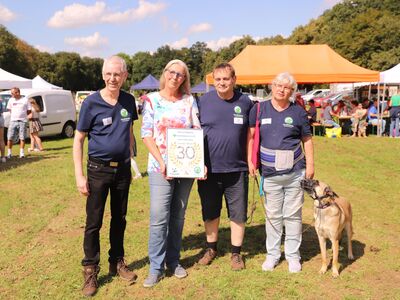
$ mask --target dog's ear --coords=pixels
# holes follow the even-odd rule
[[[339,196],[332,190],[330,186],[327,186],[325,189],[325,194],[332,198],[337,197]]]

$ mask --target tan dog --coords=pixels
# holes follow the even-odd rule
[[[333,255],[332,270],[333,277],[339,277],[339,271],[338,265],[339,243],[343,230],[346,228],[348,248],[348,259],[354,259],[352,248],[352,236],[353,232],[352,227],[352,211],[350,203],[343,198],[341,198],[326,184],[317,180],[306,179],[301,182],[302,188],[307,192],[314,201],[314,208],[315,228],[318,236],[322,259],[322,265],[319,273],[324,274],[327,270],[328,265],[327,261],[326,244],[326,239],[331,239]]]

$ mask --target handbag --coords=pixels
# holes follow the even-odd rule
[[[257,103],[257,108],[256,119],[255,130],[252,148],[252,152],[251,161],[257,170],[260,166],[260,123],[259,119],[260,109],[260,103]]]

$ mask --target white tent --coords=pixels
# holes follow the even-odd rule
[[[37,89],[61,89],[63,88],[52,84],[48,82],[38,75],[36,77],[32,79],[32,88]]]
[[[400,62],[399,64],[387,70],[380,73],[380,81],[381,83],[390,84],[400,84]]]
[[[10,73],[0,68],[0,89],[10,89],[14,87],[23,88],[32,88],[32,80]]]

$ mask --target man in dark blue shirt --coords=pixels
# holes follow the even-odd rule
[[[111,276],[118,275],[123,279],[132,283],[136,281],[137,275],[128,269],[124,260],[124,249],[123,242],[126,223],[127,204],[131,177],[130,160],[133,142],[132,122],[138,119],[134,97],[120,90],[128,75],[125,61],[116,55],[104,60],[102,75],[106,86],[99,91],[87,97],[82,105],[74,140],[73,153],[77,188],[82,195],[87,196],[86,209],[86,224],[84,238],[84,259],[82,260],[84,280],[83,294],[88,297],[95,294],[98,286],[97,277],[100,269],[98,265],[100,260],[100,244],[99,237],[107,196],[110,191],[111,213],[109,263],[109,272]],[[83,154],[83,146],[86,135],[88,139],[88,153],[87,180],[84,175],[82,162]]]
[[[252,106],[251,100],[245,95],[234,90],[236,78],[233,67],[228,64],[221,64],[214,69],[213,73],[214,83],[216,90],[208,93],[201,97],[198,104],[199,109],[201,126],[204,132],[205,148],[205,162],[208,169],[208,175],[206,180],[198,182],[198,191],[201,199],[203,219],[206,233],[206,250],[203,257],[199,261],[200,266],[210,264],[217,254],[218,230],[222,205],[222,199],[224,195],[230,220],[232,249],[231,266],[233,270],[240,270],[245,267],[243,259],[240,253],[243,240],[247,216],[248,184],[247,147],[248,123],[248,115]]]
[[[249,147],[252,146],[255,131],[256,119],[259,119],[260,153],[260,173],[264,177],[263,186],[265,195],[266,221],[266,237],[267,257],[262,266],[263,271],[272,271],[279,262],[281,255],[280,249],[283,226],[285,226],[285,257],[288,262],[290,272],[300,272],[301,268],[299,251],[302,237],[302,216],[303,192],[299,183],[304,177],[313,179],[314,173],[313,147],[311,131],[306,111],[301,107],[289,102],[290,95],[296,90],[297,84],[293,76],[287,73],[281,73],[272,81],[272,99],[261,103],[257,114],[257,106],[250,111],[250,132]],[[250,175],[255,175],[255,169],[249,154],[248,161]]]

